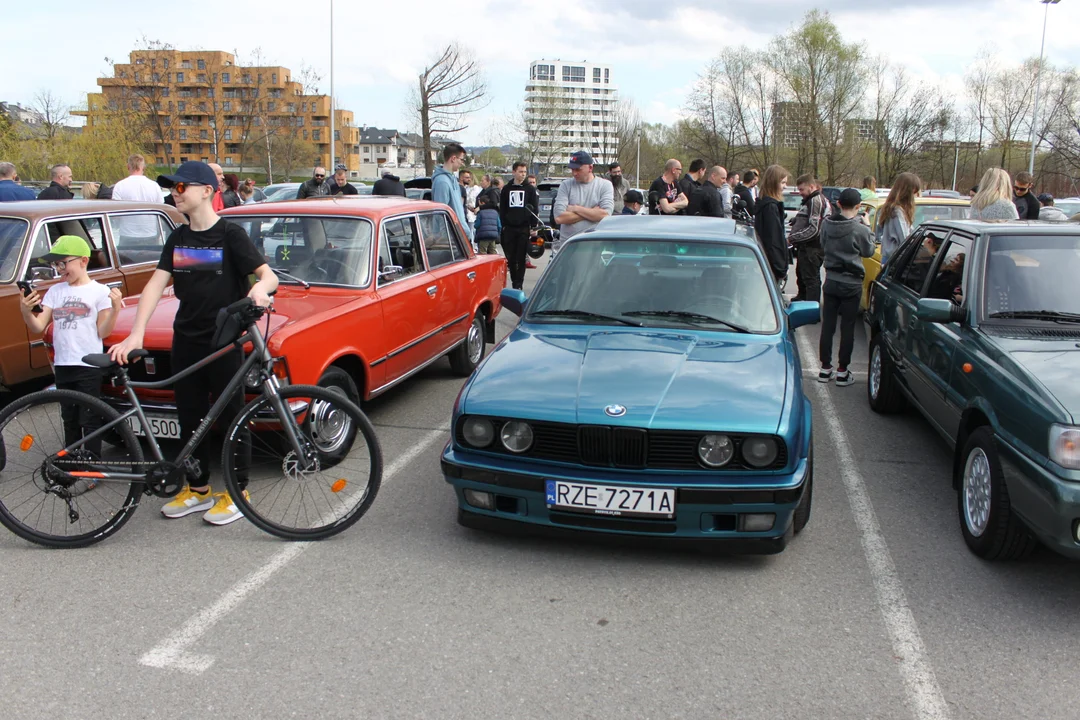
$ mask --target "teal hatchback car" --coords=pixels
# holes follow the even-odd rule
[[[872,286],[868,314],[870,345],[869,404],[877,412],[896,412],[909,403],[917,408],[954,449],[953,482],[958,492],[959,525],[969,549],[988,560],[1019,558],[1030,552],[1039,541],[1063,555],[1080,558],[1080,295],[1075,291],[1080,274],[1080,225],[1016,222],[943,221],[921,225],[895,254]]]
[[[807,523],[811,510],[813,471],[811,415],[792,329],[818,320],[818,303],[783,303],[752,233],[729,220],[624,216],[611,218],[564,244],[528,299],[521,291],[503,290],[501,306],[521,316],[519,324],[486,358],[463,387],[453,410],[452,438],[442,456],[442,472],[457,494],[459,523],[470,527],[579,536],[588,535],[727,548],[739,552],[776,553]]]

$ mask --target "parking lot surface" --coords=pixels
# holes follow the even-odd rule
[[[157,513],[163,500],[148,498],[125,529],[101,545],[78,551],[50,551],[0,533],[0,688],[5,718],[289,717],[498,718],[963,718],[1080,717],[1073,667],[1080,647],[1078,566],[1043,550],[1021,563],[988,564],[969,554],[959,534],[948,447],[915,412],[883,418],[870,412],[865,398],[866,338],[857,337],[854,386],[816,384],[817,325],[798,330],[815,418],[815,495],[811,522],[782,555],[763,557],[714,556],[498,536],[466,530],[455,522],[455,500],[438,467],[452,404],[462,383],[442,360],[402,386],[365,406],[380,434],[386,465],[383,488],[369,515],[345,534],[316,544],[286,544],[243,522],[212,528],[195,516],[168,522]],[[497,322],[500,337],[517,319],[505,312]],[[540,271],[527,272],[527,291]]]

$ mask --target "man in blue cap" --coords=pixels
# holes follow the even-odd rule
[[[182,162],[175,175],[159,175],[158,184],[170,190],[178,210],[188,216],[190,222],[173,230],[164,246],[157,268],[142,292],[132,330],[126,339],[110,348],[112,359],[126,365],[129,351],[142,348],[145,329],[170,279],[180,303],[173,324],[172,371],[176,374],[202,360],[218,349],[212,345],[218,311],[247,296],[263,308],[270,304],[269,294],[275,290],[279,281],[243,228],[216,215],[212,201],[219,183],[215,172],[208,164],[197,161]],[[187,443],[210,409],[210,396],[219,396],[243,363],[242,353],[232,352],[174,384],[181,442]],[[200,472],[161,512],[170,519],[205,511],[205,521],[216,525],[229,524],[242,516],[227,492],[212,494],[209,481],[210,447],[206,442],[194,451]],[[233,417],[242,411],[245,396],[239,391],[231,400],[223,417]],[[244,440],[245,449],[250,454],[250,443]],[[257,281],[250,285],[249,276],[254,275]]]
[[[587,151],[581,150],[571,154],[569,165],[573,177],[562,182],[559,187],[553,207],[554,219],[560,226],[560,237],[552,246],[553,257],[563,243],[575,235],[595,226],[604,218],[612,214],[614,206],[613,185],[608,180],[596,178],[593,172],[593,159]]]

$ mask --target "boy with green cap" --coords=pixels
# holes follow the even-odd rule
[[[87,272],[91,251],[87,241],[78,236],[66,235],[59,238],[48,253],[38,260],[52,266],[62,281],[50,287],[42,298],[36,290],[22,299],[20,310],[27,327],[34,333],[41,333],[52,321],[55,383],[57,388],[76,390],[99,398],[103,372],[82,362],[84,355],[104,352],[102,340],[113,331],[123,296],[118,288],[109,288],[91,279]],[[65,405],[61,410],[65,444],[75,443],[85,432],[101,426],[101,418]],[[93,481],[80,480],[74,490],[84,492],[95,487]],[[87,450],[100,457],[101,441],[87,443]],[[40,304],[40,312],[32,312]]]

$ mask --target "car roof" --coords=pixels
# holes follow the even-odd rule
[[[663,216],[615,215],[606,218],[594,228],[584,233],[590,238],[679,240],[688,241],[715,241],[732,242],[749,246],[757,244],[751,239],[737,234],[735,220],[706,217],[682,216]]]
[[[1008,234],[1055,235],[1075,235],[1080,234],[1080,225],[1073,223],[1038,221],[1029,220],[987,221],[970,219],[962,220],[949,220],[926,221],[924,225],[971,231],[986,235]]]
[[[340,195],[297,200],[293,199],[241,205],[223,210],[219,214],[226,217],[245,215],[265,215],[269,214],[292,215],[298,214],[317,215],[355,215],[359,217],[379,218],[403,212],[418,212],[437,209],[447,209],[443,204],[397,196],[366,195]]]
[[[41,218],[135,210],[156,210],[165,212],[178,222],[185,222],[182,215],[172,206],[162,203],[134,202],[110,200],[92,200],[72,199],[70,200],[31,200],[0,203],[0,216],[19,217],[29,220],[36,220]]]

